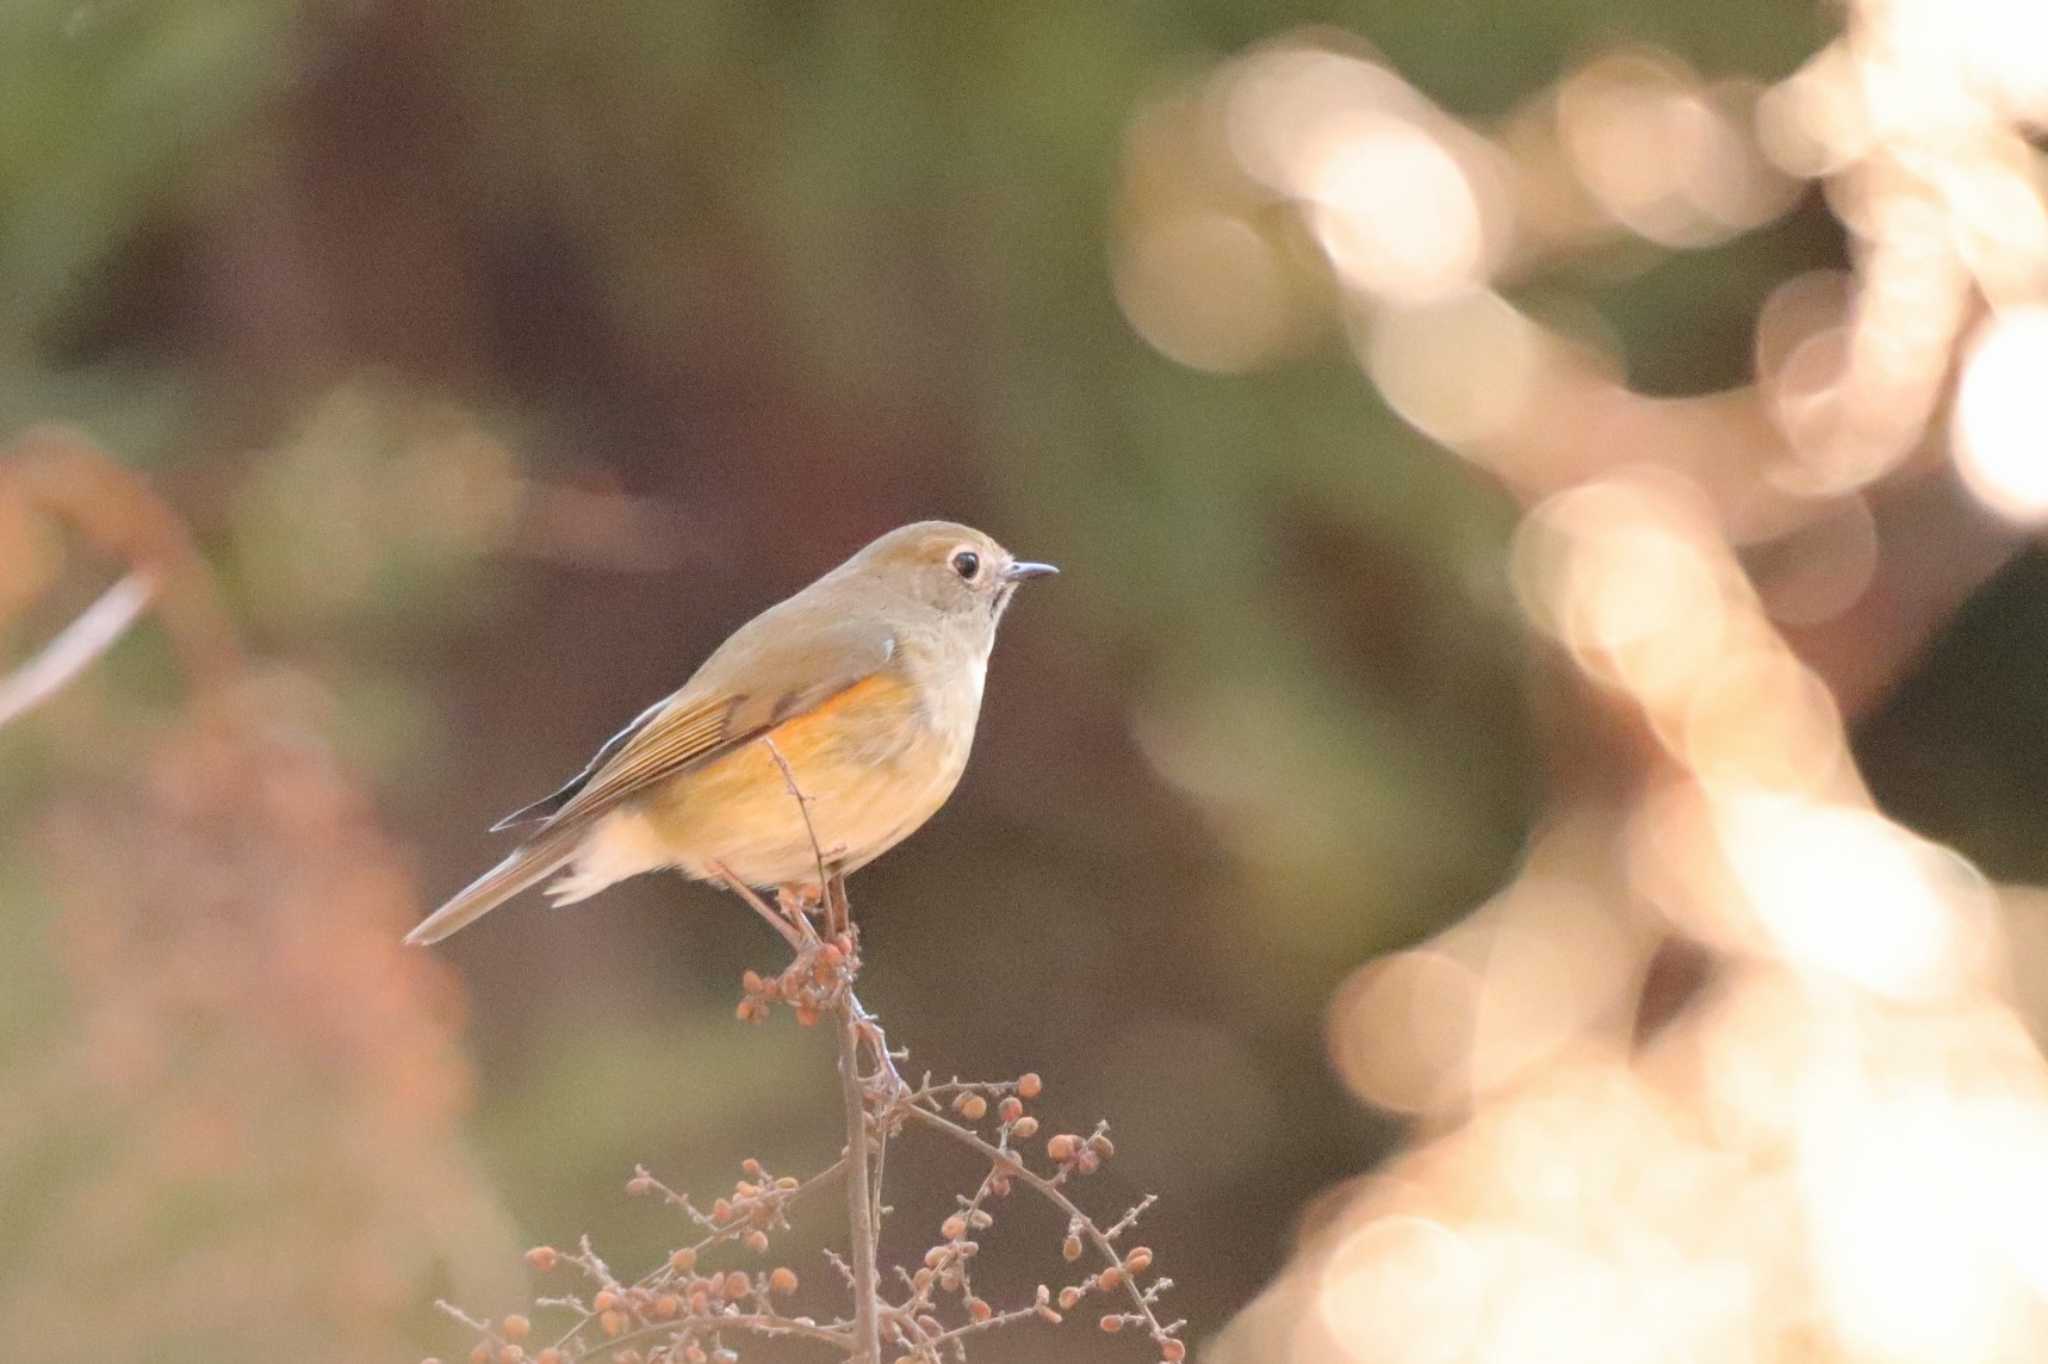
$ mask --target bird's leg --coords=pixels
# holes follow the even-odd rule
[[[802,952],[805,939],[785,917],[769,907],[753,889],[737,877],[721,862],[713,861],[709,865],[728,889],[746,903],[796,951]]]
[[[822,892],[826,907],[828,931],[836,935],[851,932],[850,904],[848,898],[844,872],[834,868],[828,876]]]
[[[824,906],[825,892],[820,886],[803,883],[788,883],[777,888],[777,906],[808,942],[817,936],[810,917]]]

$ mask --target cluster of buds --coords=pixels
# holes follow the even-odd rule
[[[727,1194],[716,1199],[708,1210],[700,1209],[687,1196],[667,1186],[642,1167],[636,1167],[635,1174],[626,1184],[626,1193],[637,1198],[656,1195],[683,1212],[706,1233],[698,1245],[677,1250],[671,1257],[671,1270],[693,1269],[696,1255],[717,1242],[735,1240],[757,1254],[767,1252],[770,1231],[788,1227],[787,1212],[789,1204],[805,1189],[803,1183],[792,1176],[774,1177],[759,1160],[751,1157],[742,1162],[742,1176]]]
[[[765,977],[750,968],[742,976],[743,997],[735,1011],[742,1022],[763,1022],[777,1002],[791,1007],[802,1026],[813,1026],[837,1003],[859,970],[857,941],[853,933],[841,933],[829,940],[819,940],[805,947],[778,976]]]

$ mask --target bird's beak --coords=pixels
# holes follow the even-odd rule
[[[1055,566],[1047,563],[1020,561],[1010,565],[1003,574],[1005,581],[1012,582],[1019,582],[1030,579],[1058,575],[1059,569]]]

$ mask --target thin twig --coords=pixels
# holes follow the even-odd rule
[[[0,727],[47,701],[122,639],[157,597],[156,577],[145,571],[135,569],[117,581],[27,661],[0,680]]]
[[[1072,1225],[1085,1233],[1098,1252],[1111,1264],[1121,1267],[1124,1260],[1103,1230],[1068,1196],[1058,1182],[1032,1171],[1024,1162],[1020,1154],[988,1143],[978,1134],[917,1103],[903,1103],[901,1111],[984,1155],[1007,1176],[1023,1181],[1069,1216]],[[1140,1289],[1133,1274],[1125,1273],[1120,1278],[1134,1307],[1149,1327],[1155,1341],[1165,1342],[1172,1334],[1154,1313],[1147,1292]]]
[[[850,979],[834,1004],[841,1089],[847,1127],[847,1192],[853,1275],[855,1364],[880,1364],[877,1195],[873,1169],[880,1162],[867,1117],[866,1089],[859,1070],[859,1052],[866,1012],[853,995]],[[769,736],[762,738],[800,812],[814,854],[821,894],[830,904],[836,875],[828,875],[825,858],[810,812],[810,802],[797,783],[792,768]],[[890,1068],[885,1052],[878,1042],[884,1069]],[[851,929],[848,923],[833,926],[842,932]]]
[[[848,1134],[848,1176],[847,1189],[854,1285],[854,1359],[857,1364],[880,1364],[878,1301],[878,1237],[870,1182],[871,1136],[866,1111],[865,1090],[858,1072],[860,1028],[850,990],[836,1003],[838,1058]]]

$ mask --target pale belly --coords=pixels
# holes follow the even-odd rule
[[[805,744],[797,734],[777,745],[807,803],[800,806],[780,765],[764,743],[756,741],[713,763],[683,775],[646,801],[634,802],[603,817],[580,848],[571,870],[548,889],[556,905],[572,903],[632,874],[673,867],[696,879],[721,880],[727,872],[748,885],[764,887],[817,882],[820,857],[828,869],[853,871],[881,855],[926,822],[949,797],[963,772],[973,735],[971,719],[958,736],[945,737],[918,718],[898,716],[864,734],[842,732],[831,744]]]

